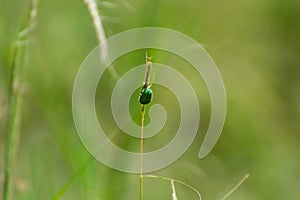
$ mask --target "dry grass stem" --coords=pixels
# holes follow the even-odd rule
[[[94,0],[84,0],[88,8],[90,14],[93,20],[93,22],[97,36],[97,37],[99,44],[100,44],[106,40],[106,35],[103,26],[101,16],[99,13],[97,5],[97,2]],[[101,46],[101,51],[100,58],[105,62],[103,63],[108,64],[109,58],[108,47],[106,43],[103,43]],[[108,68],[108,69],[112,76],[115,80],[118,80],[119,76],[118,74],[113,67]]]
[[[243,185],[243,182],[251,175],[247,174],[246,174],[242,180],[231,190],[221,199],[223,200],[227,199],[234,191],[238,189],[238,187],[240,187],[242,183]]]

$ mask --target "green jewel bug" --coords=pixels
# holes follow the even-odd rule
[[[146,84],[145,84],[140,94],[139,98],[139,102],[144,105],[145,105],[151,102],[152,101],[153,93],[150,87],[151,87],[151,85],[149,86]]]

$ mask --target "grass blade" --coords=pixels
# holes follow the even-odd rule
[[[15,45],[13,52],[13,59],[11,69],[11,73],[9,89],[9,96],[8,103],[9,101],[8,110],[8,125],[6,142],[5,155],[4,172],[3,195],[3,200],[7,200],[10,199],[10,191],[13,167],[13,162],[18,140],[20,134],[19,127],[21,119],[22,90],[24,71],[25,65],[28,57],[27,53],[26,44],[24,45]],[[34,26],[37,14],[37,0],[31,0],[30,7],[28,22],[28,28],[24,29],[27,31],[20,31],[18,35],[17,41],[18,43],[22,37],[26,41],[27,41]]]

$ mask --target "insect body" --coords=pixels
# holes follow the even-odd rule
[[[152,90],[151,89],[151,84],[148,83],[149,79],[150,69],[151,71],[152,66],[151,57],[148,57],[146,52],[146,73],[144,85],[141,91],[139,98],[139,102],[143,105],[143,109],[141,110],[144,110],[144,105],[145,105],[151,102],[153,94]]]
[[[153,93],[151,89],[151,85],[145,84],[143,87],[139,97],[139,102],[144,105],[145,105],[151,102],[152,98],[153,94],[152,96]]]

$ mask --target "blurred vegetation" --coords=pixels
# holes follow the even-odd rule
[[[272,199],[299,199],[300,161],[299,153],[300,139],[300,0],[284,0],[266,1],[257,0],[203,1],[154,0],[150,1],[126,0],[114,0],[110,6],[99,0],[99,11],[103,14],[104,27],[108,36],[136,27],[157,26],[177,30],[193,38],[205,47],[219,68],[225,84],[228,102],[226,123],[221,137],[213,151],[204,160],[199,160],[197,155],[209,122],[210,112],[210,102],[208,93],[204,83],[200,76],[194,76],[192,67],[172,54],[156,50],[149,51],[156,62],[172,66],[189,77],[199,99],[201,108],[201,118],[199,134],[193,144],[183,157],[170,166],[154,173],[184,181],[197,188],[205,199],[221,199],[248,172],[251,177],[229,198],[233,200]],[[123,199],[138,199],[138,175],[127,174],[113,170],[94,160],[82,144],[76,132],[72,116],[72,90],[74,79],[82,61],[97,44],[97,39],[91,18],[83,1],[53,0],[39,2],[37,21],[37,25],[29,42],[29,62],[26,69],[21,133],[14,162],[12,199],[51,199],[72,177],[76,177],[60,199],[100,199],[104,200]],[[1,0],[0,15],[0,169],[2,178],[5,140],[7,133],[7,103],[12,52],[18,32],[24,25],[28,10],[29,0]],[[178,123],[179,108],[178,103],[171,92],[165,88],[154,85],[155,103],[161,103],[176,118],[171,118],[162,132],[156,137],[145,140],[145,147],[148,151],[164,145],[173,135]],[[108,97],[116,81],[106,72],[99,85],[96,98],[98,119],[111,120],[109,101]],[[171,199],[171,188],[170,183],[158,180],[145,179],[145,199]],[[135,51],[121,58],[114,64],[120,76],[134,66],[144,63],[145,51]],[[138,141],[130,138],[118,131],[113,139],[114,143],[133,151],[138,151]],[[188,188],[177,186],[178,199],[197,199]],[[137,90],[130,102],[131,116],[138,122]],[[113,121],[107,129],[117,130]]]

